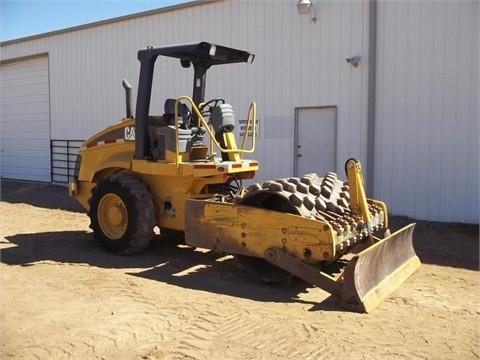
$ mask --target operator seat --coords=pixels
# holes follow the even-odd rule
[[[181,102],[178,107],[178,114],[179,118],[178,120],[180,128],[186,129],[190,127],[191,112],[187,105]],[[167,125],[175,125],[175,107],[176,99],[166,99],[164,106],[164,117]]]
[[[180,103],[178,106],[178,129],[175,128],[175,107],[176,99],[166,99],[164,106],[164,113],[163,117],[165,125],[153,128],[151,144],[152,144],[151,152],[153,160],[164,160],[166,155],[166,151],[185,153],[189,153],[189,160],[205,160],[207,155],[208,147],[204,146],[203,135],[205,131],[203,128],[193,127],[191,125],[192,113],[186,104]],[[178,150],[176,147],[178,139]]]

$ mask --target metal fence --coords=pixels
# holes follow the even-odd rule
[[[75,164],[77,155],[81,144],[83,140],[57,140],[51,140],[51,177],[52,183],[61,184],[66,184],[73,178],[75,171]]]

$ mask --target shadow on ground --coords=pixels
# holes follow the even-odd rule
[[[22,234],[5,237],[7,241],[17,246],[1,249],[1,262],[10,265],[32,266],[42,262],[49,262],[79,264],[86,264],[102,268],[112,268],[125,269],[127,274],[139,277],[162,282],[182,287],[266,302],[293,302],[306,303],[316,310],[342,310],[333,298],[328,298],[320,303],[303,301],[298,296],[310,286],[299,280],[295,280],[292,284],[280,286],[270,286],[260,283],[241,271],[237,260],[230,256],[226,257],[206,250],[199,251],[187,246],[175,239],[165,239],[158,236],[147,251],[133,256],[123,256],[107,253],[94,241],[91,233],[79,231],[28,234]]]
[[[23,203],[38,207],[53,209],[61,209],[76,212],[81,212],[85,210],[72,198],[68,196],[66,187],[54,185],[48,183],[28,182],[24,182],[1,179],[1,201],[12,203]]]
[[[398,229],[410,223],[417,222],[413,236],[413,242],[415,250],[422,263],[474,270],[479,270],[479,229],[478,225],[447,223],[420,221],[403,217],[394,217],[390,219],[390,226],[392,230]]]

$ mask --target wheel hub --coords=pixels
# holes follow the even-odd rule
[[[108,210],[108,219],[109,221],[112,225],[117,227],[122,224],[123,220],[122,208],[116,204]]]
[[[125,205],[122,199],[116,194],[109,193],[103,196],[98,206],[98,215],[99,225],[104,234],[110,238],[116,240],[121,238],[125,234],[128,223],[128,213]]]

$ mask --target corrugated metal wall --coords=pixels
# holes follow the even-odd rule
[[[380,2],[378,8],[377,90],[376,131],[375,195],[385,200],[390,206],[392,212],[421,219],[478,223],[479,217],[479,5],[477,1],[423,1],[419,2]]]
[[[263,162],[259,179],[292,175],[294,167],[294,116],[296,107],[337,106],[337,172],[343,172],[343,160],[353,156],[362,160],[366,171],[367,138],[368,35],[369,1],[315,1],[318,20],[314,24],[307,15],[297,14],[296,0],[267,1],[225,0],[106,24],[2,46],[2,59],[12,58],[48,52],[50,61],[51,116],[52,139],[83,139],[125,114],[121,79],[126,76],[136,88],[139,66],[136,56],[137,50],[145,47],[204,40],[250,50],[258,55],[253,65],[241,64],[214,68],[209,72],[206,98],[224,97],[233,104],[238,118],[244,117],[249,100],[257,99],[261,121],[259,148],[254,156]],[[375,142],[375,195],[387,202],[393,213],[431,220],[478,222],[478,30],[479,2],[399,1],[380,1],[378,7],[377,92]],[[158,59],[163,63],[155,69],[157,79],[152,98],[152,109],[160,114],[165,98],[191,92],[193,70],[180,68],[178,62],[170,59]],[[362,58],[359,68],[355,68],[345,62],[345,58],[359,54]]]
[[[138,77],[139,64],[136,58],[136,51],[149,45],[155,46],[204,40],[246,49],[256,54],[256,61],[251,65],[242,64],[213,68],[209,73],[207,84],[207,98],[223,97],[233,104],[238,117],[245,117],[249,100],[257,100],[261,123],[259,148],[256,157],[262,160],[261,178],[293,175],[294,107],[338,105],[338,169],[342,169],[344,159],[353,156],[366,159],[366,62],[355,68],[345,62],[345,58],[354,55],[367,55],[368,5],[366,1],[350,2],[328,1],[317,4],[317,23],[311,22],[308,15],[301,16],[297,13],[296,1],[257,1],[235,0],[211,3],[23,42],[2,47],[2,58],[10,58],[48,51],[50,59],[52,139],[73,139],[84,138],[123,115],[124,107],[121,79],[126,76],[135,87]],[[163,58],[157,61],[156,73],[157,79],[152,98],[152,108],[161,114],[164,98],[191,93],[193,70],[182,69],[177,61]]]

